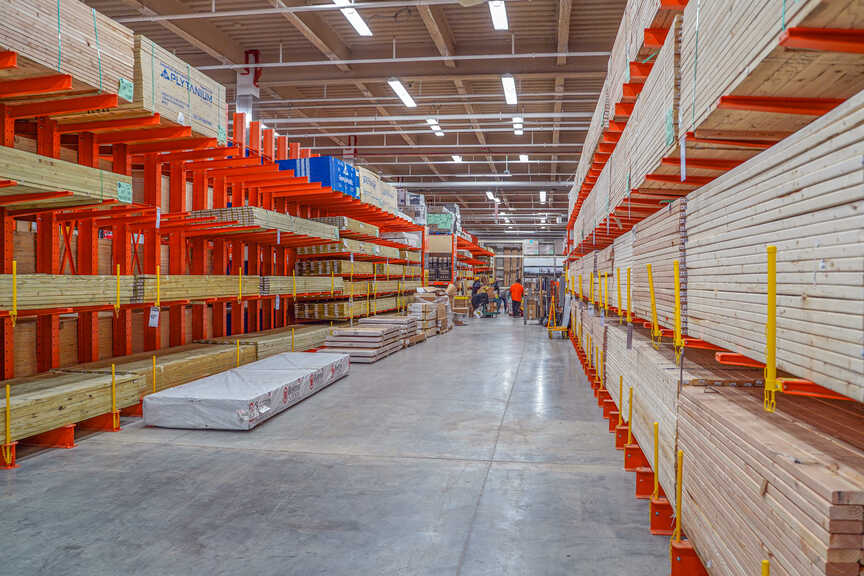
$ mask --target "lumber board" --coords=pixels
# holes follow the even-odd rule
[[[313,218],[313,220],[336,227],[341,232],[351,232],[357,234],[361,234],[374,237],[379,237],[380,233],[380,229],[376,226],[344,216],[331,216],[329,217],[321,217]]]
[[[238,227],[256,226],[262,231],[279,231],[284,235],[282,240],[287,243],[290,235],[296,235],[307,236],[324,240],[335,240],[339,238],[338,228],[329,224],[297,217],[254,206],[241,206],[225,208],[198,210],[191,212],[192,218],[212,217],[221,222],[236,222]],[[257,230],[238,230],[238,234],[248,234]]]
[[[15,185],[0,188],[0,201],[6,196],[12,196],[53,192],[69,192],[69,195],[53,198],[25,199],[5,205],[17,209],[46,208],[58,208],[98,203],[109,200],[131,203],[131,177],[9,147],[3,146],[0,150],[0,180],[16,181]]]
[[[393,310],[397,308],[397,299],[393,297],[359,299],[322,302],[295,302],[295,314],[298,319],[321,320],[346,320]]]
[[[289,295],[320,294],[326,293],[335,294],[343,294],[345,286],[345,282],[341,276],[301,276],[260,276],[260,295]]]
[[[216,344],[234,346],[239,341],[241,350],[247,349],[254,351],[254,357],[258,360],[286,352],[299,351],[304,351],[320,347],[324,342],[329,332],[329,326],[313,325],[295,325],[275,329],[245,334],[208,339],[200,342],[207,344]]]
[[[344,238],[337,242],[334,242],[312,246],[306,246],[298,248],[298,254],[310,256],[326,256],[328,254],[351,254],[377,257],[395,260],[399,258],[399,250],[391,247],[350,239]]]
[[[161,300],[166,302],[182,300],[188,300],[199,301],[214,298],[221,298],[258,295],[261,283],[259,276],[219,275],[163,275],[158,278],[159,289]],[[139,303],[148,303],[155,302],[157,293],[157,275],[137,275],[135,281],[133,295],[133,301]]]
[[[374,267],[372,262],[344,260],[308,260],[306,261],[299,261],[296,266],[298,275],[327,275],[332,274],[350,277],[355,276],[371,276],[374,272]]]
[[[68,73],[72,78],[71,91],[46,97],[54,98],[100,92],[117,95],[121,81],[131,84],[134,80],[133,34],[131,30],[76,0],[7,0],[0,5],[0,49],[17,52],[18,66],[0,71],[0,79],[12,80]]]
[[[76,306],[109,306],[117,303],[119,286],[119,304],[124,305],[134,303],[133,296],[135,277],[127,275],[116,276],[98,275],[18,274],[15,280],[17,288],[17,310],[59,308],[64,308]],[[13,302],[12,293],[13,279],[11,274],[1,274],[0,279],[0,310],[11,310]]]

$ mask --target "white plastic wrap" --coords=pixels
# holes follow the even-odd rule
[[[277,355],[224,372],[146,396],[142,405],[145,425],[172,428],[199,429],[249,430],[348,374],[350,366],[350,357],[344,354],[291,352]]]

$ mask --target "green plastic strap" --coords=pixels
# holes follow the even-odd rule
[[[58,51],[58,55],[57,70],[60,71],[61,67],[62,46],[61,29],[60,0],[57,0],[57,33]]]
[[[98,65],[99,89],[100,94],[102,91],[103,74],[102,73],[102,57],[101,46],[99,40],[97,21],[95,8],[91,8],[91,12],[93,21],[94,33],[97,53]]]
[[[641,63],[646,63],[656,59],[659,53],[659,51],[655,51],[643,60],[642,59]]]

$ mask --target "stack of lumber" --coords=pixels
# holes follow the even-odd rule
[[[362,316],[371,315],[395,309],[397,305],[396,298],[392,297],[363,300],[354,300],[348,301],[344,300],[323,302],[299,302],[295,304],[295,311],[297,318],[304,319],[331,320],[356,318]]]
[[[786,396],[779,398],[776,413],[764,412],[761,391],[729,388],[687,388],[680,394],[679,444],[684,453],[682,518],[685,532],[712,576],[743,576],[757,573],[762,560],[770,558],[772,574],[858,576],[862,549],[864,502],[864,454],[861,430],[864,413],[860,404]]]
[[[78,374],[51,372],[29,377],[11,379],[3,383],[10,385],[10,422],[11,440],[15,441],[110,412],[112,408],[112,380],[109,367],[108,374]],[[142,394],[146,392],[145,378],[131,373],[120,373],[115,377],[117,409],[137,404]],[[0,395],[0,431],[6,426],[6,395]]]
[[[411,262],[417,263],[421,262],[421,255],[419,251],[411,250],[400,250],[400,259]]]
[[[583,152],[580,156],[576,176],[574,188],[571,192],[573,203],[578,195],[579,188],[586,177],[593,161],[595,151],[598,143],[607,124],[607,106],[609,99],[608,95],[609,89],[607,83],[604,83],[592,116],[583,146]]]
[[[2,80],[12,80],[68,73],[72,78],[72,90],[68,93],[75,96],[96,91],[117,94],[121,82],[131,86],[133,79],[133,32],[127,28],[76,0],[6,0],[0,7],[0,48],[18,53],[17,66],[2,70]],[[38,40],[34,35],[38,32]]]
[[[17,209],[44,208],[55,208],[99,203],[108,200],[116,200],[127,203],[132,202],[131,177],[89,167],[4,146],[0,148],[0,180],[11,180],[17,184],[0,188],[0,201],[6,207]],[[58,191],[67,192],[69,195],[52,198],[32,199],[25,198],[2,200],[8,196],[53,193]]]
[[[199,210],[191,212],[192,218],[198,218],[209,217],[221,222],[236,222],[238,227],[246,227],[255,226],[261,231],[280,231],[284,240],[288,240],[287,235],[299,235],[329,240],[338,239],[338,230],[333,226],[253,206],[243,206],[226,208]],[[237,233],[247,234],[256,232],[256,230],[245,229]]]
[[[631,289],[633,313],[647,320],[652,320],[651,300],[647,265],[651,264],[658,321],[661,326],[670,328],[674,326],[675,309],[674,290],[674,261],[678,259],[681,279],[682,329],[686,333],[686,305],[687,299],[686,266],[684,255],[684,222],[686,205],[684,199],[679,199],[634,226],[631,279],[632,285]]]
[[[721,96],[767,96],[781,98],[847,98],[864,89],[864,64],[859,54],[813,50],[793,50],[779,45],[780,36],[790,27],[826,28],[861,28],[860,0],[850,0],[724,0],[712,2],[690,2],[684,12],[681,75],[682,120],[679,132],[730,133],[748,131],[752,137],[774,139],[799,129],[815,119],[812,115],[764,113],[718,108]]]
[[[220,275],[165,275],[158,278],[161,301],[166,302],[184,300],[205,300],[213,298],[220,298],[258,295],[261,283],[258,276]],[[155,302],[157,293],[157,275],[140,275],[135,277],[135,282],[133,290],[133,302],[140,303],[146,303]],[[240,292],[241,286],[242,281],[242,295]]]
[[[777,246],[777,367],[860,401],[864,401],[864,359],[861,355],[864,318],[864,292],[861,288],[864,257],[864,202],[861,192],[864,181],[860,163],[864,152],[864,92],[852,98],[791,137],[694,192],[687,199],[688,334],[764,362],[767,285],[767,245]]]
[[[626,331],[626,326],[621,326],[616,321],[611,323],[606,332],[605,369],[605,386],[621,412],[622,418],[626,423],[629,405],[627,403],[629,387],[636,387],[639,381],[633,377],[637,374],[635,367],[636,363],[637,351],[635,347],[627,348]],[[623,399],[619,397],[619,386],[622,382],[623,376]],[[633,342],[638,342],[638,331],[634,330]],[[644,450],[650,450],[653,444],[649,444]]]
[[[99,306],[114,305],[118,298],[118,280],[117,276],[99,275],[62,275],[40,274],[19,274],[17,278],[17,308],[21,310],[32,309],[63,308],[77,306]],[[0,310],[11,310],[13,302],[12,285],[12,274],[2,274],[0,278]],[[119,280],[119,304],[124,305],[133,303],[133,288],[136,277],[120,275]]]
[[[610,307],[612,303],[612,294],[615,290],[614,263],[614,250],[612,244],[597,253],[597,274],[600,280],[601,298],[607,298]]]
[[[237,362],[236,350],[226,347],[205,345],[196,343],[152,352],[145,352],[78,365],[62,370],[69,373],[109,374],[112,362],[117,373],[134,375],[141,378],[144,388],[142,394],[169,388],[234,367]],[[240,348],[240,363],[244,364],[257,360],[255,349]],[[152,359],[156,355],[156,380],[154,386]]]
[[[400,336],[404,347],[412,345],[416,342],[411,339],[417,337],[418,327],[417,317],[409,316],[388,315],[363,318],[359,320],[359,325],[364,326],[396,326],[400,331]]]
[[[333,242],[319,245],[302,247],[298,248],[298,254],[309,256],[326,256],[329,254],[350,254],[375,257],[379,257],[383,259],[399,259],[399,249],[363,241],[342,238],[339,242]]]
[[[261,276],[260,281],[260,295],[271,295],[282,294],[287,295],[322,294],[326,293],[333,294],[341,294],[344,289],[344,282],[342,277],[330,276]]]
[[[438,306],[431,302],[413,302],[408,304],[408,314],[416,318],[418,323],[418,332],[422,332],[427,338],[437,334],[437,320]]]
[[[671,26],[673,17],[680,13],[680,9],[675,9],[674,3],[664,3],[659,0],[630,0],[625,14],[630,23],[628,27],[629,39],[629,52],[630,60],[646,61],[656,52],[656,48],[645,45],[644,33],[646,29],[667,29]]]
[[[632,268],[633,242],[635,234],[630,230],[617,238],[613,244],[615,273],[616,279],[616,289],[610,298],[616,304],[614,305],[622,310],[626,310],[627,302],[627,272],[629,268],[631,272],[631,307],[632,305],[632,289],[633,273]],[[620,291],[621,297],[621,302],[618,302],[618,292],[617,288],[618,274],[620,270],[620,277],[621,287]]]
[[[374,271],[373,262],[367,262],[344,260],[307,260],[297,262],[297,273],[303,275],[330,275],[328,274],[340,275],[344,277],[357,276],[365,276],[372,275]]]
[[[329,330],[328,326],[305,325],[296,325],[264,331],[209,339],[201,341],[201,343],[235,346],[239,340],[241,351],[254,350],[254,358],[258,360],[286,352],[299,351],[304,351],[319,347],[324,343]]]
[[[373,363],[403,348],[403,340],[400,327],[392,324],[384,324],[382,325],[366,325],[362,326],[333,328],[327,338],[325,344],[325,352],[349,354],[351,362],[362,363]]]
[[[344,280],[344,286],[343,295],[355,297],[368,296],[372,291],[372,280],[364,280],[356,281]]]
[[[314,218],[313,220],[335,227],[341,232],[349,232],[357,234],[361,234],[366,236],[379,237],[379,227],[344,216],[334,216],[332,217],[324,217]]]
[[[393,264],[388,262],[374,263],[374,275],[382,277],[390,277],[403,276],[405,268],[405,266],[398,264]]]

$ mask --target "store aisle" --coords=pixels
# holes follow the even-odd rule
[[[370,366],[354,365],[350,376],[249,433],[149,429],[130,419],[119,433],[88,436],[75,449],[46,451],[21,460],[19,470],[0,473],[0,531],[5,548],[0,574],[135,575],[321,574],[336,575],[659,575],[668,572],[667,539],[649,536],[647,503],[633,499],[634,477],[622,470],[622,454],[616,451],[568,341],[549,341],[542,329],[505,317],[472,322]]]

